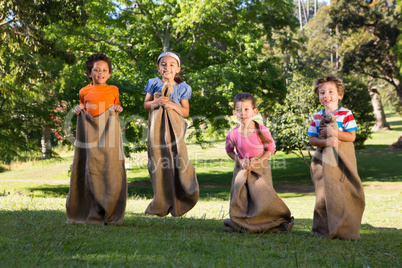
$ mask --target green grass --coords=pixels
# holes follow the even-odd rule
[[[402,180],[401,164],[402,152],[390,152],[385,149],[397,139],[402,131],[402,119],[390,114],[388,120],[392,127],[392,131],[374,133],[372,139],[367,141],[365,149],[356,152],[360,177],[366,186],[380,186],[380,188],[365,187],[366,205],[361,228],[361,241],[343,241],[310,237],[315,196],[310,193],[280,191],[279,195],[289,207],[296,220],[293,231],[288,234],[235,234],[223,232],[223,219],[228,217],[230,186],[233,163],[225,154],[223,141],[218,141],[209,148],[203,149],[193,144],[188,145],[189,156],[195,166],[200,186],[200,200],[194,208],[182,218],[167,217],[160,218],[143,214],[153,195],[146,166],[146,153],[137,154],[126,161],[132,167],[128,170],[129,192],[125,219],[121,227],[94,225],[66,225],[65,204],[69,180],[68,171],[72,162],[73,151],[58,152],[61,158],[48,160],[17,163],[0,171],[0,267],[30,267],[35,266],[56,267],[133,267],[141,266],[162,267],[335,267],[397,267],[401,265],[401,245],[402,239],[400,227],[402,196],[401,190]],[[309,173],[303,162],[293,155],[288,155],[278,152],[271,161],[274,185],[312,185]]]
[[[291,234],[269,234],[257,235],[225,233],[222,229],[222,219],[228,217],[228,202],[220,200],[199,201],[194,209],[182,218],[144,216],[143,212],[149,203],[149,199],[133,198],[128,199],[126,216],[122,226],[118,227],[94,225],[65,225],[65,198],[45,198],[11,195],[2,198],[0,238],[0,264],[4,267],[37,266],[84,266],[97,267],[112,266],[193,267],[236,267],[240,266],[253,267],[267,266],[272,267],[355,267],[395,267],[401,264],[400,231],[395,228],[399,225],[398,214],[401,197],[399,189],[382,190],[381,196],[374,193],[367,193],[367,207],[363,219],[361,231],[362,240],[357,242],[322,239],[310,237],[309,233],[312,222],[313,195],[281,195],[295,216],[297,222]]]

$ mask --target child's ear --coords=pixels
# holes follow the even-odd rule
[[[234,109],[232,112],[235,117],[236,115],[236,111]]]

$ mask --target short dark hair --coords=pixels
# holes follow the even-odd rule
[[[109,73],[112,74],[112,66],[111,59],[105,54],[101,52],[96,52],[98,53],[93,54],[87,58],[86,65],[86,74],[91,81],[92,81],[92,77],[91,79],[90,75],[95,62],[99,61],[103,61],[107,62],[109,69]]]
[[[317,96],[319,95],[319,89],[324,83],[328,82],[332,82],[335,84],[339,95],[342,96],[344,95],[344,89],[345,87],[343,82],[340,78],[336,76],[331,74],[332,75],[329,75],[316,79],[314,83],[314,91]]]
[[[250,101],[252,104],[252,108],[254,109],[256,108],[256,104],[254,96],[252,94],[245,92],[237,94],[234,98],[234,103],[233,101],[234,111],[236,108],[236,106],[238,102],[246,101]]]

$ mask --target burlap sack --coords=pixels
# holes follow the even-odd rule
[[[126,173],[124,163],[124,155],[122,149],[122,140],[118,114],[112,107],[98,117],[92,117],[90,114],[83,110],[78,117],[74,158],[71,172],[70,187],[66,203],[67,215],[67,223],[98,223],[118,225],[122,223],[125,211],[127,195],[127,190]]]
[[[186,128],[186,122],[178,113],[173,110],[168,110],[161,106],[150,111],[148,123],[148,168],[154,193],[154,197],[152,201],[148,206],[145,213],[160,216],[165,216],[170,213],[173,217],[181,216],[194,207],[198,200],[199,192],[199,187],[194,167],[188,159],[187,148],[184,139]],[[162,89],[163,96],[169,96],[173,89],[170,84]]]
[[[265,232],[269,233],[271,232],[290,231],[293,225],[293,218],[290,211],[286,205],[279,197],[273,188],[271,172],[270,166],[267,159],[262,164],[249,173],[243,169],[238,160],[235,163],[231,189],[229,219],[224,219],[224,231],[241,232],[245,231],[250,233]]]
[[[354,146],[352,142],[340,142],[338,147],[329,147],[317,148],[312,160],[311,167],[312,180],[315,186],[316,202],[314,212],[313,224],[311,233],[315,236],[320,236],[330,238],[335,238],[355,240],[360,240],[359,232],[363,213],[365,206],[365,198],[362,184],[357,171],[357,165],[355,155]]]

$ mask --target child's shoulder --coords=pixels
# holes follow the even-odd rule
[[[103,89],[114,90],[118,90],[118,87],[113,85],[107,85],[107,84],[100,86],[95,86],[91,83],[80,89],[80,92],[86,92],[93,89],[98,89],[102,88]]]
[[[346,108],[342,107],[340,107],[334,114],[338,115],[342,115],[351,114],[352,112],[352,111]]]
[[[228,135],[233,135],[233,134],[238,132],[239,125],[237,125],[237,126],[233,128],[229,131]]]
[[[186,83],[186,81],[183,81],[179,83],[178,82],[177,86],[182,87],[190,87],[191,88],[189,84]]]
[[[152,78],[148,80],[147,85],[153,86],[154,85],[162,85],[163,87],[163,83],[162,80],[158,77],[154,77],[156,78]]]

